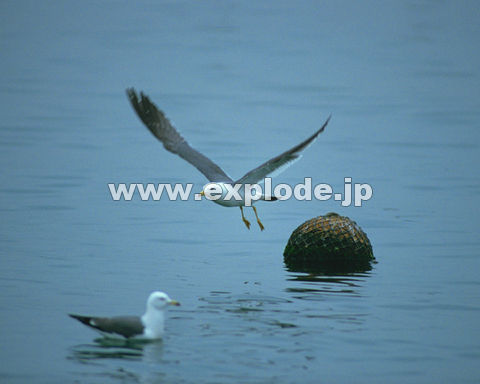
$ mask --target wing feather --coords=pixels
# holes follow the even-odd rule
[[[144,332],[144,326],[140,317],[133,316],[105,317],[98,317],[84,316],[72,314],[69,314],[69,316],[92,328],[105,333],[122,335],[127,338],[140,335]]]
[[[232,182],[231,178],[215,163],[207,157],[190,146],[188,143],[173,126],[162,111],[156,107],[154,103],[150,101],[149,97],[141,92],[139,98],[136,92],[133,88],[126,89],[126,91],[131,104],[140,119],[155,137],[162,142],[165,149],[179,156],[194,166],[210,181],[225,181]]]
[[[319,134],[323,132],[331,117],[330,115],[321,128],[318,130],[311,136],[304,141],[281,154],[271,159],[252,170],[247,173],[234,183],[239,184],[252,184],[260,182],[267,176],[277,171],[283,171],[297,159],[301,156],[301,152],[317,138]]]

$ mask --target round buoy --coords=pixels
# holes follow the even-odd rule
[[[332,212],[324,216],[319,216],[306,221],[293,231],[284,250],[284,261],[289,270],[307,272],[313,271],[330,272],[357,272],[371,270],[371,262],[375,260],[371,244],[367,236],[357,224],[349,218]]]

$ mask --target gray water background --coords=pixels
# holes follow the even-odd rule
[[[262,1],[127,1],[3,1],[0,5],[1,96],[0,149],[0,382],[10,383],[478,383],[480,379],[479,176],[480,98],[480,7],[476,1]],[[342,193],[344,177],[373,186],[374,196],[361,207],[342,207],[338,201],[289,201],[257,204],[266,230],[244,228],[238,208],[228,209],[206,201],[113,202],[106,183],[194,183],[198,193],[206,180],[190,165],[164,150],[135,117],[123,91],[131,85],[146,92],[167,114],[191,144],[218,162],[234,178],[309,136],[332,113],[330,125],[299,161],[274,180],[294,185],[311,176],[314,183],[328,183]],[[362,226],[372,242],[378,262],[370,272],[347,276],[315,276],[286,271],[281,254],[290,234],[303,220],[332,211],[349,216]],[[135,349],[98,344],[95,334],[66,316],[70,312],[104,315],[142,313],[148,293],[159,288],[183,304],[169,312],[165,340]],[[246,214],[255,225],[251,209]]]

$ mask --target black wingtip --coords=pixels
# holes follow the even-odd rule
[[[126,93],[128,97],[131,101],[135,101],[138,105],[140,99],[142,104],[146,101],[151,104],[152,104],[148,96],[142,91],[141,90],[138,94],[134,87],[130,87],[126,89]]]
[[[126,93],[129,100],[132,105],[138,104],[138,97],[136,92],[134,88],[132,87],[126,89]]]
[[[319,130],[318,133],[322,133],[325,129],[329,122],[332,116],[331,114],[330,114],[322,126]]]

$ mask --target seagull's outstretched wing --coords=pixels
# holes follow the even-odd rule
[[[204,174],[208,180],[214,182],[223,181],[232,182],[231,178],[216,164],[208,158],[190,146],[186,140],[180,135],[165,116],[163,112],[156,107],[147,96],[140,92],[140,98],[138,97],[136,91],[132,88],[125,90],[134,109],[141,120],[156,138],[161,141],[166,149],[171,152],[178,155],[185,160],[197,168],[200,172]]]
[[[252,184],[260,182],[268,175],[278,170],[283,166],[282,171],[292,164],[293,161],[300,157],[300,153],[317,138],[318,135],[323,132],[329,121],[331,116],[329,116],[321,128],[307,139],[294,147],[279,155],[271,159],[254,169],[250,171],[234,183],[239,184]]]
[[[132,316],[125,316],[106,318],[108,317],[94,317],[69,314],[69,316],[77,320],[91,328],[104,333],[121,335],[127,338],[141,335],[145,329],[140,317]]]

